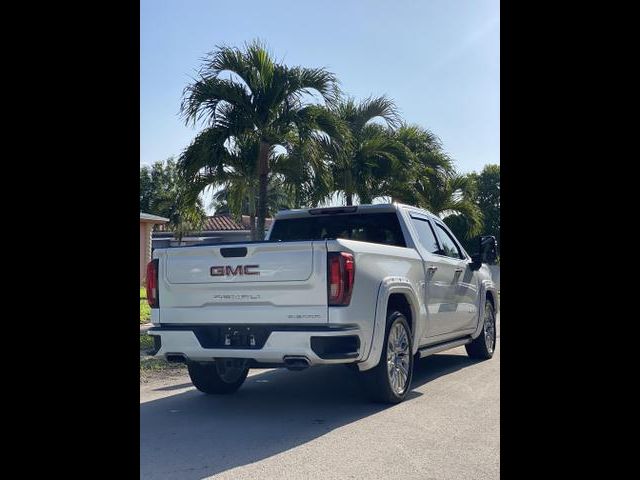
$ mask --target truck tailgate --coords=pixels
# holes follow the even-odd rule
[[[241,243],[157,250],[155,255],[159,260],[159,275],[160,323],[185,324],[213,324],[246,323],[297,324],[323,323],[328,321],[327,308],[326,245],[324,241],[298,241],[290,242]]]

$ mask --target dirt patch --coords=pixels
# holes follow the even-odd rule
[[[141,351],[140,360],[140,383],[147,383],[151,381],[182,376],[184,376],[187,372],[187,368],[185,364],[170,363],[161,358],[145,355]]]
[[[177,363],[169,363],[164,358],[148,355],[148,352],[153,349],[153,338],[145,333],[140,335],[140,383],[147,383],[153,380],[168,378],[172,378],[177,376],[181,376],[187,373],[186,365]]]

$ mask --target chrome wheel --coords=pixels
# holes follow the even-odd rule
[[[493,309],[488,303],[485,307],[484,332],[485,342],[486,348],[490,355],[494,351],[496,340],[496,334],[495,317],[493,311]]]
[[[388,336],[387,349],[387,371],[390,385],[395,394],[402,395],[407,387],[409,377],[410,359],[410,351],[409,334],[402,323],[397,322],[392,326]]]
[[[224,382],[231,383],[238,381],[243,374],[246,367],[247,361],[243,359],[217,359],[215,363],[217,372],[220,377]]]

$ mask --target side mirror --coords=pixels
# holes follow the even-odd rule
[[[471,265],[472,269],[476,270],[480,268],[481,264],[486,263],[491,265],[496,263],[497,257],[497,243],[494,236],[481,236],[479,239],[479,252],[475,254],[471,255],[472,262]]]
[[[497,259],[497,244],[495,236],[481,236],[480,239],[480,250],[482,257],[482,262],[492,265],[496,263]]]
[[[471,270],[476,271],[474,270],[479,270],[482,264],[481,257],[482,256],[478,253],[471,255],[471,261],[472,259],[470,266]]]

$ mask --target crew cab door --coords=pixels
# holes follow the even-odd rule
[[[443,223],[434,220],[434,229],[437,235],[438,241],[442,250],[440,253],[446,256],[451,261],[454,266],[454,280],[455,286],[454,301],[456,305],[454,317],[450,325],[453,331],[475,329],[477,322],[477,317],[479,301],[478,296],[479,292],[477,271],[472,270],[470,266],[471,261],[461,248],[459,243],[455,237]]]
[[[425,280],[424,300],[427,308],[428,324],[422,341],[428,338],[453,332],[459,328],[459,324],[457,316],[457,281],[459,265],[457,260],[442,254],[442,250],[437,238],[432,222],[425,216],[411,212],[410,219],[417,236],[414,242],[419,253],[423,260]]]

